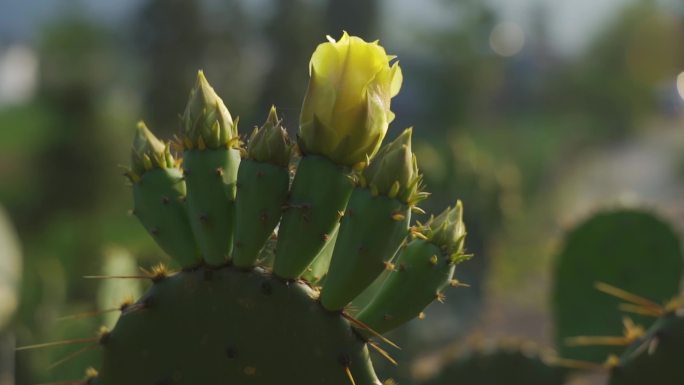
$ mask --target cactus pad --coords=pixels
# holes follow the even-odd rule
[[[620,348],[605,346],[568,346],[567,339],[575,336],[621,335],[622,315],[618,310],[619,300],[596,290],[595,285],[600,282],[652,299],[657,302],[665,302],[677,294],[682,274],[682,256],[678,237],[669,225],[650,213],[631,209],[624,209],[597,214],[575,228],[567,236],[564,247],[556,262],[556,278],[553,296],[553,309],[556,325],[556,340],[560,355],[565,358],[603,362],[608,355],[619,352]],[[646,318],[635,317],[637,323],[649,325],[652,321]]]
[[[462,355],[445,367],[440,374],[425,383],[428,385],[448,385],[452,384],[483,385],[499,385],[503,384],[512,385],[564,385],[565,370],[548,364],[542,355],[533,350],[516,347],[498,346],[491,349],[484,349],[474,350]]]
[[[608,385],[637,385],[646,384],[669,385],[678,385],[684,382],[684,367],[681,361],[684,354],[684,316],[672,312],[658,319],[643,338],[638,339],[623,355],[619,363],[611,369],[611,377]]]
[[[103,353],[103,365],[98,377],[90,382],[99,385],[200,384],[207,385],[228,383],[261,385],[280,383],[285,379],[292,384],[350,384],[347,367],[357,385],[379,384],[369,360],[366,344],[356,335],[349,322],[341,314],[325,311],[316,300],[317,293],[302,282],[285,282],[260,269],[245,272],[225,267],[215,270],[202,268],[177,274],[157,280],[141,300],[124,311],[115,328],[100,343]]]

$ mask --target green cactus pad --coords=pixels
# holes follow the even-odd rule
[[[383,333],[399,326],[416,317],[431,303],[438,298],[442,290],[451,282],[455,269],[455,264],[452,259],[433,243],[416,238],[401,250],[396,265],[396,271],[391,273],[371,303],[359,312],[356,318],[377,332]]]
[[[325,278],[329,270],[330,263],[339,232],[339,224],[335,229],[323,248],[302,275],[301,278],[313,285],[320,285]]]
[[[566,371],[561,368],[549,365],[538,352],[520,347],[494,346],[493,348],[474,350],[460,356],[452,362],[446,365],[438,375],[427,381],[424,385],[449,385],[453,384],[476,385],[563,385],[565,381],[565,375]]]
[[[329,274],[327,275],[321,296],[321,305],[330,310],[339,310],[347,305],[379,276],[385,268],[385,262],[394,256],[402,240],[407,236],[410,217],[410,210],[407,205],[398,200],[382,196],[372,196],[370,190],[365,188],[355,188],[340,226],[338,241],[335,245]]]
[[[346,207],[353,188],[348,168],[337,165],[324,157],[313,155],[308,155],[301,158],[291,189],[289,200],[280,225],[274,270],[275,274],[286,279],[296,279],[302,274],[322,249],[332,233]]]
[[[622,313],[617,309],[621,300],[595,290],[596,282],[603,282],[626,291],[661,302],[671,299],[678,291],[682,274],[682,255],[678,237],[669,224],[647,212],[631,209],[624,209],[596,214],[578,226],[567,235],[563,250],[557,258],[553,294],[553,313],[556,325],[555,336],[559,354],[565,358],[598,362],[603,362],[609,354],[617,354],[622,348],[599,346],[568,346],[567,338],[579,336],[613,336],[622,335]],[[649,326],[653,319],[635,316],[635,322]]]
[[[187,205],[192,229],[206,263],[212,265],[220,265],[227,262],[233,246],[234,209],[237,175],[240,162],[240,154],[238,149],[206,149],[204,150],[186,150],[184,154],[184,176],[187,187]]]
[[[163,250],[183,267],[196,265],[201,261],[197,246],[194,240],[183,201],[186,195],[186,187],[180,170],[175,168],[156,168],[145,172],[139,180],[133,184],[134,213],[143,225]]]
[[[250,267],[254,265],[260,251],[280,220],[282,208],[286,201],[289,184],[289,174],[288,169],[267,163],[246,159],[241,162],[238,174],[237,184],[238,192],[235,205],[236,221],[233,254],[233,263],[239,267]]]
[[[225,267],[217,270],[198,269],[179,273],[157,281],[139,302],[141,309],[133,305],[122,316],[115,327],[101,343],[103,362],[97,378],[91,380],[90,385],[145,385],[156,384],[197,385],[229,384],[269,385],[283,383],[303,385],[349,385],[351,381],[344,367],[348,367],[356,385],[380,385],[371,365],[366,344],[356,335],[349,323],[341,314],[325,311],[315,299],[316,293],[303,283],[281,281],[260,269],[245,272]]]
[[[656,321],[643,338],[636,341],[631,346],[622,356],[619,364],[611,369],[611,374],[609,385],[642,385],[646,384],[669,385],[681,385],[684,381],[684,365],[682,365],[682,357],[684,357],[684,316],[672,313],[662,317]]]

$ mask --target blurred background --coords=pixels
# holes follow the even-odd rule
[[[599,207],[637,203],[651,208],[682,229],[684,217],[684,3],[677,0],[580,0],[561,2],[550,0],[329,0],[119,0],[0,0],[0,202],[1,209],[0,264],[0,384],[33,384],[81,377],[86,366],[97,365],[97,356],[90,351],[61,363],[74,347],[14,353],[14,346],[93,335],[100,325],[114,325],[111,316],[61,320],[66,315],[114,307],[126,295],[137,295],[142,288],[129,284],[117,286],[81,279],[88,274],[132,272],[166,258],[130,214],[131,198],[119,165],[128,165],[129,147],[137,120],[144,119],[152,130],[167,139],[175,132],[197,70],[202,68],[233,114],[239,116],[243,135],[265,119],[271,103],[276,105],[291,133],[296,133],[299,109],[307,82],[309,56],[327,34],[337,38],[343,30],[370,40],[379,39],[389,53],[399,55],[405,82],[392,107],[397,116],[387,137],[393,138],[405,127],[414,126],[414,149],[432,195],[423,206],[432,213],[462,198],[469,232],[467,246],[476,257],[460,267],[457,276],[471,287],[449,291],[447,304],[430,306],[426,321],[414,321],[393,337],[406,347],[398,356],[401,367],[379,369],[400,380],[426,377],[440,364],[433,354],[480,337],[515,336],[551,347],[552,333],[549,320],[549,274],[560,233]]]

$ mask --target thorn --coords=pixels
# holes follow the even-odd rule
[[[618,308],[624,312],[653,317],[659,317],[664,315],[664,313],[654,309],[632,304],[626,303],[621,303]]]
[[[344,369],[351,383],[351,385],[356,385],[354,378],[349,367],[350,366],[345,366]]]
[[[375,342],[371,341],[368,341],[368,344],[373,348],[382,356],[390,362],[396,366],[398,366],[398,365],[397,361],[392,358],[385,350],[378,346]]]
[[[407,217],[403,214],[399,213],[393,213],[391,217],[393,221],[401,221],[405,219]]]
[[[76,320],[91,317],[97,316],[108,313],[117,311],[121,311],[121,307],[116,307],[118,308],[113,308],[101,310],[97,310],[89,312],[79,313],[71,315],[64,316],[56,318],[56,321],[72,320]]]
[[[340,218],[344,217],[345,213],[343,212],[345,211],[339,210],[337,212],[338,217]]]
[[[578,336],[576,337],[569,337],[565,339],[565,345],[570,347],[579,346],[592,346],[596,345],[601,346],[626,346],[632,343],[632,339],[625,336]]]
[[[432,255],[429,260],[430,264],[433,265],[437,265],[438,261],[438,259],[437,255]]]
[[[343,312],[342,315],[343,317],[352,323],[368,331],[372,334],[377,337],[382,341],[397,349],[401,350],[401,348],[393,342],[388,339],[377,332],[364,323]]]
[[[119,276],[99,275],[93,275],[89,276],[83,276],[84,279],[150,279],[150,277],[148,276]]]
[[[97,337],[65,340],[45,343],[24,346],[15,348],[15,351],[19,351],[37,349],[49,347],[68,345],[74,344],[87,343],[97,342],[99,340],[99,336]]]
[[[392,263],[388,261],[384,261],[386,262],[383,262],[385,270],[394,271],[395,269],[395,265]]]
[[[449,284],[450,284],[450,286],[455,288],[458,287],[470,287],[470,285],[468,284],[462,283],[458,280],[456,279],[452,279]]]
[[[322,241],[327,242],[329,240],[330,236],[327,234],[323,233],[322,235],[321,233],[321,237]]]
[[[148,278],[155,282],[159,281],[165,278],[170,274],[167,267],[163,263],[159,263],[152,266],[151,270],[147,270],[139,266],[139,268],[143,273],[147,275]]]
[[[632,303],[638,305],[649,308],[659,311],[664,312],[663,307],[659,304],[650,300],[645,298],[608,284],[603,282],[598,282],[595,284],[595,288],[600,291],[618,298]]]
[[[426,316],[424,312],[420,312],[418,316],[419,321],[420,320],[424,320]]]
[[[592,370],[602,370],[606,369],[606,364],[597,363],[593,362],[561,358],[557,357],[553,357],[548,359],[548,363],[554,366],[561,367],[569,369]]]
[[[222,177],[224,175],[224,171],[223,168],[219,167],[218,166],[215,170],[216,175]]]
[[[438,302],[443,304],[444,303],[446,299],[446,295],[442,292],[438,292],[436,295],[436,299]]]
[[[55,362],[51,364],[46,368],[51,369],[53,369],[62,364],[80,355],[85,352],[93,349],[97,347],[97,343],[92,345],[86,346],[74,352]]]

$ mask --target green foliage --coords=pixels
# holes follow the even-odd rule
[[[553,312],[556,328],[556,342],[560,355],[565,358],[602,362],[612,353],[617,353],[620,348],[600,346],[568,346],[567,338],[579,336],[622,336],[622,315],[618,310],[619,301],[615,298],[596,291],[597,282],[603,282],[623,290],[662,302],[669,300],[677,294],[682,276],[683,262],[679,238],[669,224],[648,212],[632,209],[620,209],[598,213],[576,227],[566,236],[565,245],[556,262],[555,279],[553,294]],[[637,323],[650,323],[649,318],[635,317]]]

